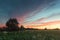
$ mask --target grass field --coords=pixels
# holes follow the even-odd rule
[[[0,32],[0,40],[60,40],[60,30],[25,30],[25,31],[13,32]]]

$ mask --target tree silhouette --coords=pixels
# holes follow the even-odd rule
[[[21,24],[20,31],[26,30],[25,29],[23,25],[22,26]]]
[[[47,28],[43,29],[46,30],[47,30]]]
[[[19,29],[18,24],[19,24],[16,18],[13,18],[9,19],[6,23],[6,24],[8,31],[15,31]]]

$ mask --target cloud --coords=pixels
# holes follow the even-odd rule
[[[40,24],[45,22],[45,20],[52,18],[52,17],[60,15],[60,13],[54,13],[46,17],[43,17],[32,22],[30,23],[33,24]]]
[[[46,17],[47,19],[51,18],[55,16],[59,16],[60,14],[60,13],[54,13],[50,15],[51,16]]]

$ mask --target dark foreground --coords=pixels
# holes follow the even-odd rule
[[[25,31],[13,32],[0,32],[0,40],[60,40],[60,30],[25,30]]]

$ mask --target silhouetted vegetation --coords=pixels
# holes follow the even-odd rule
[[[17,31],[21,30],[19,31],[30,30],[36,30],[38,29],[29,28],[25,28],[22,24],[19,29],[18,23],[19,24],[16,18],[10,18],[6,23],[6,27],[0,28],[0,31]]]
[[[13,18],[11,19],[10,19],[6,22],[7,30],[8,31],[15,31],[19,30],[18,24],[19,24],[17,20],[18,19]]]
[[[55,28],[54,30],[59,30],[59,28]]]
[[[37,30],[39,29],[30,28],[26,28],[26,30]]]
[[[23,25],[21,25],[20,30],[20,31],[24,31],[25,29]]]
[[[47,30],[47,28],[43,29],[46,30]]]

